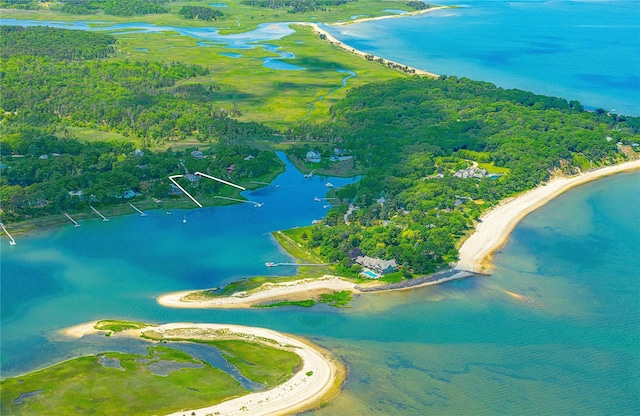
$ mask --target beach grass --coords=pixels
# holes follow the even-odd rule
[[[141,322],[126,321],[120,320],[102,320],[97,322],[94,326],[95,329],[100,330],[107,330],[115,332],[121,332],[128,329],[140,329],[148,326],[149,325]]]

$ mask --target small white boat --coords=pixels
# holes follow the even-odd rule
[[[266,262],[265,265],[267,267],[273,267],[277,266],[277,264],[273,262]]]
[[[322,200],[320,198],[316,197],[314,198],[314,202],[319,202]]]
[[[332,187],[335,186],[331,183],[329,182],[324,186],[328,187]]]
[[[183,218],[183,224],[186,224],[187,220],[186,219],[186,213]]]

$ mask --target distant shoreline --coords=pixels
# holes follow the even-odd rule
[[[416,75],[426,76],[432,78],[438,78],[440,75],[413,67],[394,61],[359,50],[339,40],[322,28],[317,23],[301,22],[297,22],[293,24],[312,27],[315,32],[326,37],[326,40],[344,50],[355,54],[365,59],[368,56],[372,56],[374,61],[381,59],[386,63],[390,63],[396,66],[409,68],[409,70],[413,70]],[[440,6],[436,7],[404,14],[392,15],[357,19],[347,22],[332,23],[327,25],[334,26],[341,26],[360,23],[362,22],[382,20],[392,18],[397,18],[408,17],[418,15],[448,8],[450,6]]]
[[[459,249],[459,259],[456,268],[473,272],[484,273],[490,270],[493,254],[505,244],[514,228],[522,219],[535,210],[543,206],[554,198],[575,187],[598,179],[607,176],[619,173],[640,170],[640,160],[633,160],[580,174],[576,176],[554,178],[544,184],[523,193],[514,198],[501,201],[498,205],[483,215],[472,234],[462,245]]]

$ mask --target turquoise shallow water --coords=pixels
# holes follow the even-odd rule
[[[157,212],[145,218],[134,216],[84,223],[81,228],[63,227],[21,237],[14,248],[2,239],[2,377],[19,374],[72,356],[113,349],[129,351],[141,348],[137,343],[92,336],[78,341],[66,339],[56,332],[63,327],[98,318],[123,318],[155,322],[194,321],[235,323],[260,326],[303,335],[331,349],[350,367],[343,394],[324,408],[311,413],[321,415],[426,414],[637,414],[640,410],[640,308],[639,241],[640,173],[620,175],[575,188],[527,217],[516,229],[506,247],[497,254],[495,274],[406,292],[396,292],[358,297],[348,310],[323,306],[306,309],[198,311],[166,309],[155,305],[154,297],[166,291],[212,286],[238,276],[268,273],[263,261],[285,259],[266,232],[298,221],[305,223],[324,212],[321,203],[314,203],[312,197],[323,194],[325,177],[308,181],[291,168],[276,181],[281,187],[262,190],[251,198],[266,202],[260,210],[247,205],[187,212],[187,224],[182,224],[182,215]],[[329,179],[339,186],[352,180]]]
[[[496,268],[491,278],[473,278],[418,290],[364,296],[355,300],[351,309],[328,308],[226,311],[175,310],[158,307],[154,297],[169,291],[218,286],[243,276],[296,271],[264,268],[264,262],[288,259],[268,235],[270,231],[308,223],[324,215],[323,203],[313,203],[314,196],[323,196],[327,180],[340,187],[352,180],[315,177],[311,182],[290,167],[277,181],[279,188],[271,187],[251,193],[251,199],[266,204],[257,210],[249,205],[186,211],[187,224],[182,224],[182,213],[151,212],[148,217],[133,216],[84,222],[81,228],[65,226],[18,237],[18,245],[11,248],[5,238],[0,239],[0,350],[1,378],[17,375],[74,356],[113,349],[136,350],[139,344],[100,337],[69,340],[57,334],[61,328],[94,319],[119,318],[158,322],[225,322],[261,326],[305,336],[334,351],[349,366],[349,377],[340,396],[324,408],[311,413],[321,415],[530,414],[640,414],[640,197],[640,173],[620,175],[575,188],[524,219],[496,258]],[[631,102],[629,114],[637,113],[637,50],[624,47],[640,39],[614,33],[637,33],[636,2],[558,2],[485,2],[495,9],[511,3],[513,9],[537,6],[526,19],[502,23],[514,36],[494,45],[498,52],[472,68],[473,78],[497,81],[480,71],[501,57],[497,78],[503,84],[581,100],[586,104],[619,109]],[[468,21],[447,36],[452,43],[421,37],[428,26],[415,26],[402,19],[389,19],[384,25],[403,22],[403,27],[384,26],[360,36],[363,42],[383,46],[388,37],[400,55],[386,57],[410,64],[424,50],[393,44],[403,37],[445,48],[439,56],[428,55],[429,63],[442,59],[443,69],[423,65],[432,71],[463,74],[450,65],[469,65],[465,53],[449,58],[444,55],[460,50],[454,42],[469,41],[473,29]],[[516,29],[544,21],[537,12],[545,9],[551,21],[570,18],[562,11],[577,6],[597,17],[603,42],[590,38],[597,55],[589,55],[591,47],[580,39],[565,48],[567,33],[528,36],[533,49],[517,54],[525,41]],[[558,55],[562,51],[571,53],[548,63],[524,64],[520,59]],[[629,11],[607,31],[606,25],[621,5]],[[475,43],[474,50],[483,55],[488,41]],[[477,1],[459,12],[479,13]],[[558,84],[545,71],[557,70]],[[567,62],[574,74],[563,76]],[[580,83],[580,79],[596,80],[600,84]],[[511,85],[512,80],[526,80],[524,84]],[[597,99],[579,97],[581,91]]]

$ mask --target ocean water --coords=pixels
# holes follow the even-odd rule
[[[335,37],[360,50],[431,72],[488,81],[505,88],[517,88],[542,94],[580,101],[586,108],[593,109],[600,107],[620,114],[640,116],[640,2],[636,0],[523,0],[509,1],[467,0],[463,1],[443,0],[435,3],[460,7],[427,13],[419,16],[380,20],[340,26],[325,26]]]
[[[74,341],[58,334],[61,328],[95,319],[118,318],[156,322],[218,322],[260,326],[304,336],[334,351],[350,369],[342,394],[313,415],[536,414],[627,415],[640,413],[640,173],[618,175],[575,188],[523,219],[496,257],[494,274],[410,291],[368,295],[355,298],[351,308],[337,309],[322,305],[307,309],[290,307],[273,310],[180,310],[158,307],[154,298],[169,291],[214,287],[245,276],[296,272],[292,269],[266,269],[263,262],[288,259],[269,236],[270,231],[308,224],[324,214],[323,204],[312,200],[325,194],[327,181],[341,187],[353,180],[317,177],[307,180],[290,166],[271,186],[248,194],[249,199],[266,203],[261,209],[248,204],[188,211],[150,212],[147,217],[131,216],[83,222],[82,227],[63,226],[18,236],[18,246],[11,247],[5,238],[0,239],[0,378],[10,377],[75,356],[109,350],[138,351],[143,347],[137,342],[93,336]],[[624,108],[612,99],[619,97],[632,97],[637,51],[617,47],[630,39],[614,38],[592,47],[610,48],[606,58],[614,63],[623,54],[630,76],[619,76],[617,63],[594,85],[568,88],[603,98],[591,104],[574,94],[556,93],[550,80],[530,75],[556,64],[562,80],[561,62],[536,64],[539,71],[529,71],[507,42],[495,44],[515,65],[501,65],[511,70],[492,79],[479,72],[471,78],[489,80],[504,86],[520,78],[544,83],[539,91],[531,84],[518,86],[606,108]],[[516,27],[531,25],[539,6],[549,13],[536,17],[542,27],[545,19],[569,22],[585,7],[614,32],[626,25],[637,32],[636,2],[483,2],[492,7],[533,8],[531,18],[521,15],[509,25],[517,44]],[[369,34],[369,44],[384,44],[385,38],[418,38],[445,47],[437,60],[457,51],[456,44],[421,36],[429,30],[424,24],[401,34],[414,23],[400,19],[388,19],[384,24],[404,23],[399,27],[386,26]],[[397,46],[400,56],[371,52],[436,72],[455,74],[454,64],[468,65],[467,54],[453,55],[443,70],[410,61],[421,54]],[[599,65],[580,40],[573,55],[574,80]],[[452,43],[466,27],[450,26],[454,16],[434,16],[425,19],[447,19]],[[481,45],[488,26],[460,38]],[[480,13],[477,1],[467,1],[468,6],[451,12]],[[612,23],[608,17],[622,6],[626,12]],[[537,40],[543,43],[553,38],[552,33]],[[482,51],[480,45],[467,52]],[[531,32],[531,43],[539,33]]]
[[[57,333],[66,326],[100,318],[120,318],[156,322],[224,322],[266,327],[304,336],[334,351],[350,370],[343,394],[313,415],[532,414],[637,414],[640,410],[640,274],[640,222],[637,215],[640,204],[640,173],[622,174],[575,188],[524,219],[496,258],[494,274],[410,291],[368,295],[356,298],[348,310],[320,306],[309,309],[290,307],[273,310],[178,310],[158,307],[155,296],[173,290],[211,287],[240,276],[278,272],[264,267],[264,261],[287,259],[269,237],[267,232],[322,215],[321,203],[313,202],[313,196],[322,195],[327,178],[305,179],[290,167],[277,181],[279,188],[265,188],[249,197],[266,203],[259,209],[247,205],[186,211],[187,225],[179,213],[152,212],[148,217],[131,216],[83,223],[82,228],[60,227],[21,237],[13,248],[1,240],[2,299],[2,377],[20,374],[74,356],[108,350],[140,351],[141,343],[95,336],[73,341]],[[339,187],[351,180],[330,178]]]

